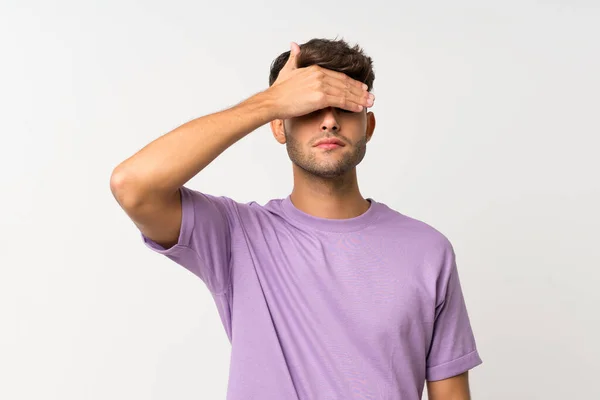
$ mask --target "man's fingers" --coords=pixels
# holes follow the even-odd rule
[[[290,46],[291,44],[290,55],[290,59],[288,60],[293,68],[297,68],[296,62],[297,56],[300,52],[301,51],[300,46],[296,43],[291,41]]]
[[[370,104],[368,99],[362,96],[354,94],[343,89],[338,88],[333,86],[329,86],[324,90],[329,106],[337,107],[352,111],[362,111],[362,108],[372,106],[372,101]]]
[[[375,98],[367,91],[361,87],[359,87],[351,82],[351,77],[349,80],[343,79],[342,80],[328,76],[327,76],[324,81],[327,85],[343,91],[346,91],[352,94],[358,101],[359,99],[362,105],[362,101],[368,101],[370,97],[373,99]],[[365,104],[365,105],[370,107],[373,104]],[[350,82],[349,86],[346,82]]]
[[[365,107],[339,95],[334,95],[326,94],[325,96],[328,106],[339,108],[354,112],[361,112]]]
[[[290,42],[290,54],[288,59],[286,63],[282,69],[289,71],[293,70],[297,68],[296,58],[299,53],[300,53],[300,49],[299,45],[294,42]]]
[[[352,86],[353,86],[362,90],[366,91],[368,88],[368,86],[362,82],[356,80],[351,78],[347,75],[343,73],[336,71],[330,70],[325,68],[321,68],[321,71],[325,73],[327,75],[338,80],[344,82],[342,81],[348,80]]]

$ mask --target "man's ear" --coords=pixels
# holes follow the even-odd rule
[[[286,142],[285,133],[284,120],[280,119],[276,119],[272,121],[269,123],[274,137],[280,144],[285,144]]]
[[[367,119],[366,138],[368,143],[371,139],[376,125],[376,121],[375,116],[373,112],[368,112],[367,115]]]

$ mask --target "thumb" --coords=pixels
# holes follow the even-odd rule
[[[290,55],[286,64],[286,67],[291,70],[292,69],[296,69],[297,67],[296,58],[297,56],[300,52],[300,48],[298,44],[294,42],[290,42]]]

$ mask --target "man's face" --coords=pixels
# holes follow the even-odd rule
[[[285,141],[289,157],[293,163],[302,169],[316,176],[329,178],[341,176],[356,167],[364,158],[366,151],[366,144],[370,138],[373,130],[374,120],[373,113],[348,111],[338,108],[328,107],[303,116],[285,120],[283,126],[285,134]],[[337,143],[327,143],[319,144],[324,140],[337,141]]]

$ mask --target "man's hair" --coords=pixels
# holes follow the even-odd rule
[[[350,47],[348,43],[342,39],[336,39],[332,40],[315,38],[299,46],[301,51],[297,57],[297,66],[300,68],[316,65],[331,70],[344,73],[354,79],[368,85],[368,91],[372,89],[375,76],[373,70],[373,62],[371,58],[367,56],[359,46]],[[269,86],[273,85],[277,78],[281,70],[289,58],[290,54],[290,50],[279,55],[272,63],[270,71],[269,82]]]

